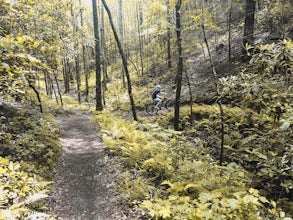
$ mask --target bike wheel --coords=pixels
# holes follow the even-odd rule
[[[148,115],[153,115],[157,114],[158,110],[159,109],[156,109],[154,104],[153,103],[151,104],[146,105],[146,111]]]
[[[171,111],[171,107],[172,105],[171,100],[167,100],[164,104],[165,109],[169,111]]]

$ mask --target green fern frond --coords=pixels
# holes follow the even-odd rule
[[[48,195],[44,193],[40,192],[41,193],[36,193],[27,197],[25,201],[26,206],[27,205],[32,204],[48,197]]]
[[[20,217],[14,212],[9,210],[1,210],[0,208],[0,219],[3,220],[15,220],[18,218],[16,217]]]
[[[7,191],[2,188],[4,187],[0,187],[0,207],[4,207],[2,206],[5,205],[8,201],[8,192]]]

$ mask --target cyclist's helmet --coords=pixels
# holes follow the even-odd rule
[[[161,85],[157,85],[156,87],[157,89],[161,89]]]

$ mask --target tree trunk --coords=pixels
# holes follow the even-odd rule
[[[40,112],[43,113],[43,109],[40,95],[37,89],[30,83],[29,82],[29,87],[32,88],[36,95],[39,103]]]
[[[64,70],[63,74],[64,82],[65,89],[65,93],[69,93],[70,89],[70,76],[68,68],[69,68],[68,60],[65,56],[63,62],[64,63],[63,66],[63,72]]]
[[[79,54],[78,52],[75,56],[75,64],[76,80],[77,91],[78,101],[80,105],[81,103],[81,93],[80,89],[81,85],[80,78],[80,71],[79,58]],[[76,43],[76,47],[74,48],[78,48],[78,43]]]
[[[181,87],[183,71],[183,59],[182,46],[181,27],[181,15],[180,11],[182,3],[182,0],[177,0],[176,7],[176,31],[177,37],[178,57],[179,55],[178,64],[178,69],[176,77],[176,93],[175,104],[174,123],[174,128],[177,132],[179,130],[180,112],[180,105]]]
[[[119,12],[118,19],[118,26],[121,38],[121,44],[124,55],[126,56],[125,49],[124,35],[123,20],[123,0],[119,0],[119,7],[118,14]],[[124,68],[122,68],[121,75],[123,87],[124,89],[126,86],[125,79],[125,75]]]
[[[80,76],[79,59],[79,53],[78,49],[79,47],[78,38],[76,36],[77,31],[77,26],[75,20],[73,6],[74,3],[71,0],[71,5],[70,3],[71,9],[70,7],[71,11],[72,23],[73,29],[74,43],[74,47],[76,51],[75,52],[74,56],[75,70],[76,84],[78,100],[79,104],[81,103],[80,83]]]
[[[101,70],[100,65],[101,67],[100,54],[100,46],[99,29],[97,11],[97,7],[96,0],[92,0],[93,12],[94,33],[95,37],[95,54],[96,72],[96,109],[97,111],[101,111],[103,110],[102,99],[101,79]]]
[[[137,117],[135,109],[134,99],[133,98],[131,82],[127,64],[127,61],[123,51],[123,49],[114,25],[111,13],[105,0],[102,0],[102,2],[108,15],[111,26],[116,42],[122,59],[123,65],[127,80],[128,88],[128,92],[130,100],[131,107],[132,109],[133,118],[136,122],[138,120]]]
[[[168,26],[167,31],[167,58],[168,68],[171,68],[172,67],[171,58],[171,30],[169,26],[171,23],[171,19],[169,13],[170,15],[170,5],[169,0],[167,0],[167,22]]]
[[[232,11],[232,0],[230,0],[229,16],[228,19],[228,61],[231,62],[231,27]]]
[[[209,47],[208,41],[206,37],[204,21],[205,18],[204,13],[205,6],[204,5],[204,0],[202,0],[202,28],[204,39],[208,52],[210,64],[212,68],[213,73],[216,86],[216,90],[218,98],[216,102],[219,106],[220,110],[221,122],[221,138],[220,157],[220,165],[222,165],[224,156],[224,114],[220,97],[219,87],[217,74],[214,63],[212,59],[211,53]]]
[[[244,48],[247,43],[251,45],[253,45],[254,41],[254,21],[255,9],[256,1],[254,0],[246,0],[245,13],[245,22],[244,29],[243,42]],[[245,49],[243,52],[246,53]]]
[[[61,107],[63,107],[63,101],[61,92],[58,80],[56,72],[54,70],[53,75],[54,73],[54,78],[56,83],[57,89],[61,104]]]
[[[51,83],[51,87],[56,101],[57,105],[59,105],[58,97],[56,93],[53,81],[52,79]]]
[[[88,82],[89,76],[87,69],[86,54],[86,52],[84,42],[82,42],[82,53],[83,67],[85,78],[85,88],[86,86],[85,91],[86,101],[88,101],[89,90],[89,86]],[[83,28],[84,25],[83,16],[81,0],[79,0],[80,12],[80,17],[81,27]]]
[[[48,77],[46,71],[44,74],[45,86],[46,90],[46,94],[49,95],[49,87],[48,84],[49,86],[48,81]]]
[[[186,78],[187,80],[189,93],[190,99],[189,101],[190,105],[190,122],[191,126],[194,126],[193,113],[193,98],[191,86],[190,79],[188,74],[186,70],[185,72]]]
[[[108,63],[107,56],[107,52],[106,39],[105,30],[104,13],[104,7],[102,4],[101,9],[101,45],[102,61],[103,74],[102,87],[102,91],[103,105],[106,105],[106,102],[105,91],[107,91],[107,80],[109,79],[108,74],[107,67]]]
[[[109,79],[107,69],[108,62],[107,59],[107,54],[106,39],[105,30],[104,13],[104,8],[102,5],[101,10],[101,50],[103,59],[102,63],[103,69],[104,87],[106,89],[107,89],[106,82],[107,79]]]
[[[136,4],[138,5],[137,8],[137,17],[138,29],[139,45],[139,52],[141,68],[141,75],[144,75],[144,71],[143,54],[143,43],[141,35],[141,17],[143,16],[139,14],[142,14],[141,4],[140,2]]]

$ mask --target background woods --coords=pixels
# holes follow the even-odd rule
[[[41,208],[32,208],[30,204],[45,199],[49,194],[47,180],[52,180],[51,174],[58,160],[61,147],[56,137],[58,132],[52,120],[52,116],[73,108],[96,111],[95,123],[99,125],[110,156],[114,155],[121,159],[122,169],[117,186],[119,201],[127,207],[124,213],[143,219],[292,219],[292,215],[293,105],[292,85],[293,51],[293,0],[213,0],[209,1],[201,0],[94,0],[90,1],[72,0],[59,1],[55,0],[0,0],[0,166],[0,219],[9,215],[26,217],[36,212],[49,218]],[[173,104],[171,111],[159,111],[160,115],[149,116],[144,112],[145,105],[151,102],[151,93],[159,83]],[[5,178],[13,178],[9,186]]]

